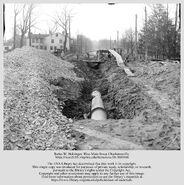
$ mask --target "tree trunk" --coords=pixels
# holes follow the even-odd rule
[[[29,34],[28,32],[29,38],[29,45],[31,48],[31,14],[30,12],[29,19]]]
[[[65,53],[67,48],[66,47],[68,34],[66,30],[65,29],[65,34],[64,47],[64,51]]]
[[[14,31],[13,44],[13,49],[15,49],[16,45],[16,15],[14,15]]]
[[[177,17],[178,15],[177,14],[178,4],[176,4],[176,8],[175,17],[175,28],[174,41],[174,58],[176,58],[177,48]]]
[[[137,59],[137,13],[135,16],[135,59]]]
[[[80,54],[82,54],[83,48],[83,39],[81,34],[80,41]]]
[[[71,48],[71,28],[70,25],[71,27],[71,23],[70,20],[71,22],[71,17],[69,15],[69,51]]]
[[[145,61],[147,61],[148,57],[148,50],[147,37],[147,10],[145,5]]]
[[[24,33],[22,33],[21,36],[20,44],[20,48],[23,47],[24,35]]]
[[[166,43],[167,41],[166,46],[166,54],[168,60],[170,58],[169,53],[169,31],[168,33],[169,27],[169,23],[168,25],[169,20],[169,16],[168,7],[168,3],[167,6],[167,21],[166,19],[167,23],[167,27],[166,34],[166,40],[167,38]]]

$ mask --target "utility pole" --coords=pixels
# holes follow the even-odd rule
[[[179,32],[181,28],[181,3],[179,3]]]
[[[77,34],[77,40],[76,47],[77,57],[77,61],[79,59],[80,47],[80,41],[79,34]]]
[[[115,47],[119,48],[119,31],[117,31],[117,45],[116,43],[117,46]]]
[[[169,57],[169,35],[168,30],[169,26],[168,21],[169,23],[169,17],[168,4],[167,5],[167,18],[166,22],[167,20],[167,25],[166,36],[167,40],[166,41],[166,50],[167,60]]]
[[[80,38],[81,38],[81,54],[82,56],[83,46],[83,41],[82,34]]]
[[[110,50],[111,48],[111,35],[110,37]]]
[[[178,14],[177,15],[178,10],[178,4],[176,4],[175,18],[175,36],[174,45],[174,49],[175,53],[174,54],[176,58],[176,54],[177,50],[176,48],[177,42],[177,24],[178,20],[177,22]]]
[[[3,4],[3,37],[5,33],[5,4]]]
[[[30,9],[29,16],[29,34],[28,32],[29,38],[29,46],[31,46],[31,11]]]
[[[71,18],[69,14],[69,51],[71,48]]]
[[[16,28],[17,30],[16,25],[16,16],[15,7],[14,10],[14,30],[13,43],[13,49],[15,49],[16,45]]]
[[[147,10],[145,5],[145,61],[147,61],[148,57],[148,50],[147,37]]]
[[[137,13],[135,16],[135,57],[137,60]]]
[[[32,16],[31,18],[33,11],[34,7],[32,3],[29,7],[29,11],[28,9],[29,13],[29,16],[28,14],[29,18],[28,29],[29,43],[29,46],[31,46],[31,28],[32,24],[31,26],[32,22],[31,24],[32,19],[31,21]]]
[[[178,16],[177,12],[178,12],[177,8],[178,10],[178,4],[176,4],[175,19],[175,31],[177,31],[177,23],[178,21],[177,20]]]

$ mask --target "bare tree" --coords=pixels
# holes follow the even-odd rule
[[[55,21],[53,25],[47,23],[48,28],[49,30],[49,34],[51,34],[51,35],[57,31],[58,29],[57,21],[56,23]]]
[[[21,8],[19,7],[17,7],[19,6],[15,4],[14,7],[14,30],[13,43],[13,49],[15,49],[16,45],[16,38],[17,24],[17,17],[20,12],[21,12]]]
[[[24,38],[28,31],[29,31],[29,41],[31,38],[31,28],[34,26],[36,18],[32,19],[33,10],[34,8],[33,4],[28,5],[24,4],[22,8],[22,12],[21,12],[22,14],[21,21],[18,26],[19,29],[21,34],[20,47],[24,46],[23,45]],[[30,45],[30,40],[29,43]]]
[[[34,8],[35,8],[33,4],[31,4],[28,11],[29,13],[29,34],[28,32],[29,39],[29,46],[31,46],[31,28],[33,25],[32,15],[33,13]]]
[[[93,46],[93,44],[91,40],[85,36],[81,34],[78,34],[77,37],[77,48],[78,54],[81,54],[89,51],[92,50]]]
[[[129,29],[125,31],[125,35],[123,39],[123,42],[127,52],[129,54],[132,56],[133,56],[134,52],[134,45],[135,45],[134,41],[135,37],[134,39],[135,34],[132,29]]]
[[[66,52],[66,48],[67,40],[71,36],[69,35],[70,33],[70,28],[72,13],[72,11],[67,9],[67,7],[64,7],[60,13],[59,15],[58,12],[55,18],[54,17],[54,21],[58,26],[58,27],[62,28],[62,29],[64,32],[65,39],[64,40],[64,52]]]

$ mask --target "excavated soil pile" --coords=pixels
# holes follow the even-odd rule
[[[71,125],[66,116],[62,115],[58,107],[63,108],[63,102],[60,102],[57,95],[62,92],[62,98],[68,96],[68,94],[76,99],[79,95],[80,84],[83,80],[83,78],[78,78],[73,70],[74,66],[70,63],[59,59],[48,52],[27,47],[17,49],[4,55],[4,150],[24,150],[71,149],[75,148],[75,139],[71,138],[72,131],[71,129]]]
[[[136,73],[137,77],[135,80],[137,83],[144,86],[149,94],[157,101],[158,101],[161,106],[164,110],[173,120],[179,124],[180,120],[180,65],[181,64],[173,62],[163,61],[162,62],[158,62],[140,63],[130,64],[131,67],[136,70]]]
[[[102,66],[102,70],[104,74],[103,78],[107,80],[108,84],[106,81],[107,87],[106,94],[103,94],[103,98],[106,109],[107,110],[108,118],[115,119],[132,119],[136,116],[140,114],[148,105],[148,97],[145,96],[141,88],[128,77],[127,76],[122,68],[115,65],[117,64],[112,62]],[[108,66],[114,66],[112,65],[116,66],[114,69],[111,67],[109,68]]]

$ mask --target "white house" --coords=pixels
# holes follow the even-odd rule
[[[31,46],[36,48],[38,49],[42,49],[47,50],[51,52],[53,52],[58,49],[64,49],[64,41],[65,37],[64,34],[59,33],[55,33],[53,34],[31,34]],[[68,51],[69,49],[69,38],[67,38],[67,40],[66,47]],[[29,45],[29,38],[27,38],[26,45]]]
[[[65,38],[64,34],[58,33],[54,33],[56,34],[49,35],[49,36],[45,38],[45,44],[47,48],[47,50],[54,51],[57,49],[64,49],[64,42]],[[67,51],[69,48],[69,39],[67,39],[66,45]]]

